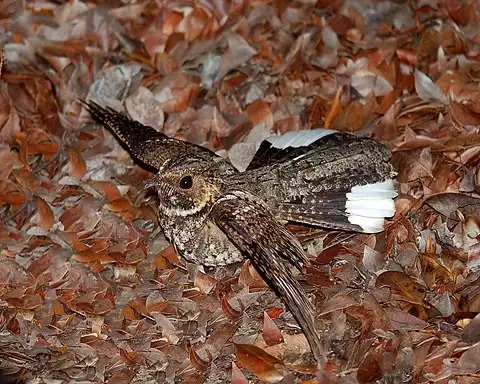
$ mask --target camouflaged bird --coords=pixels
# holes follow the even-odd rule
[[[393,216],[395,192],[392,179],[396,174],[390,162],[391,155],[385,146],[373,140],[339,132],[320,130],[294,132],[264,140],[245,172],[240,172],[228,161],[206,148],[172,138],[111,109],[104,108],[91,101],[84,104],[94,119],[110,131],[137,162],[156,172],[146,187],[156,189],[159,198],[158,213],[159,222],[165,234],[184,258],[192,262],[209,266],[228,265],[248,257],[261,276],[283,300],[303,330],[319,365],[325,360],[321,341],[314,327],[314,310],[308,298],[292,274],[291,265],[302,271],[309,261],[299,241],[283,226],[282,222],[298,223],[340,230],[372,233],[382,231],[385,217]]]

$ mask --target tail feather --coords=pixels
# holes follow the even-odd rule
[[[277,218],[294,222],[335,229],[373,233],[382,231],[385,218],[393,216],[396,210],[393,199],[397,196],[392,179],[396,174],[391,164],[391,154],[384,145],[374,140],[340,132],[308,131],[301,134],[297,132],[277,138],[269,138],[261,144],[259,153],[252,162],[254,169],[250,166],[244,174],[244,182],[255,186],[258,195],[267,197],[266,199]],[[274,161],[259,167],[258,163],[269,153],[274,155]]]
[[[274,208],[274,213],[281,219],[311,225],[341,230],[358,231],[368,233],[374,233],[383,231],[385,218],[392,217],[395,213],[394,197],[398,196],[391,179],[383,182],[354,187],[348,192],[327,193],[322,199],[310,199],[316,203],[305,203],[301,201],[296,203],[282,203]]]

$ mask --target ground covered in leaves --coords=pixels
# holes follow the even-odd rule
[[[480,9],[477,1],[271,0],[129,1],[75,1],[4,2],[0,6],[1,43],[5,53],[0,82],[0,354],[3,381],[122,383],[243,383],[259,381],[289,383],[480,383]],[[294,130],[326,127],[374,137],[390,146],[398,173],[397,213],[384,232],[376,235],[344,234],[290,226],[304,243],[313,261],[305,276],[298,277],[315,302],[317,327],[329,350],[326,372],[315,377],[308,359],[309,347],[291,316],[247,264],[210,270],[180,261],[159,232],[152,203],[138,195],[150,174],[134,165],[112,137],[91,121],[76,99],[90,97],[124,109],[134,118],[174,136],[207,146],[241,164],[252,144],[270,135]]]

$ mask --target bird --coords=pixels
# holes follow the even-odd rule
[[[154,176],[146,182],[145,188],[154,190],[158,196],[157,212],[159,225],[182,257],[193,263],[215,267],[227,265],[248,259],[269,287],[281,298],[300,326],[309,344],[318,367],[322,367],[326,360],[325,350],[314,323],[314,308],[307,295],[294,276],[293,269],[304,272],[310,261],[300,242],[286,227],[285,223],[294,223],[323,228],[353,232],[375,233],[383,230],[385,219],[395,214],[394,199],[397,195],[394,184],[396,173],[391,163],[391,154],[385,145],[373,139],[324,129],[293,132],[280,136],[273,136],[263,141],[246,169],[240,172],[229,161],[205,147],[170,137],[111,108],[101,106],[93,100],[86,101],[80,100],[93,119],[108,130],[137,163],[154,172]]]

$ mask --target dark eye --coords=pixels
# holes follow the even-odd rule
[[[189,175],[185,176],[183,176],[180,180],[179,184],[180,188],[185,189],[190,189],[193,185],[193,180],[191,176]]]

